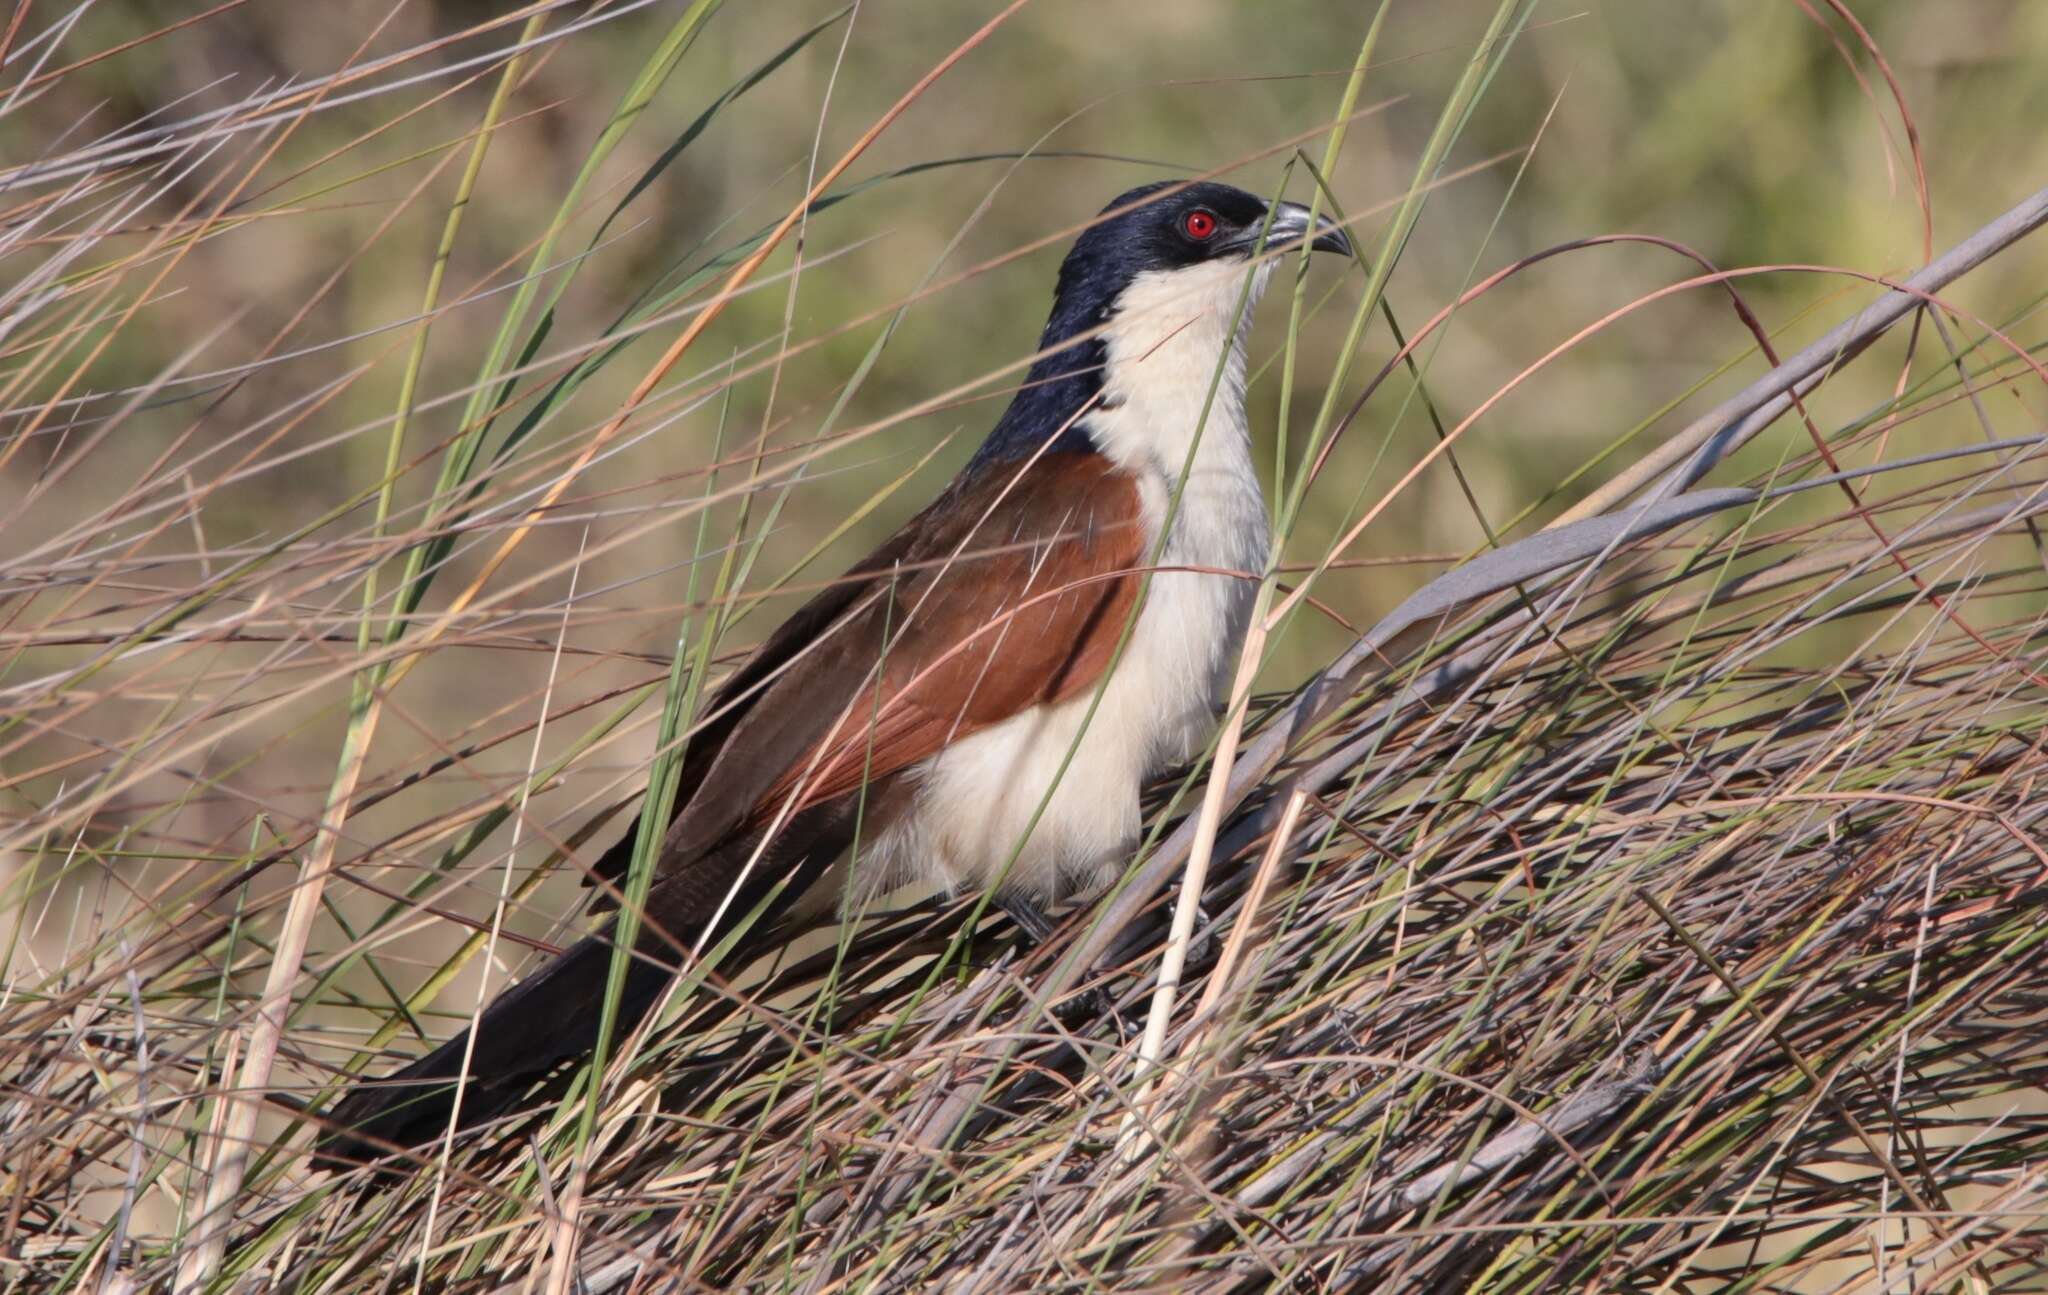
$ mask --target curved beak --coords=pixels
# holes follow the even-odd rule
[[[1265,237],[1264,246],[1269,252],[1291,247],[1311,236],[1310,210],[1302,204],[1283,201],[1275,204],[1275,212]],[[1349,257],[1353,254],[1352,245],[1344,231],[1327,215],[1317,215],[1313,225],[1313,237],[1309,244],[1312,251],[1330,252]],[[1248,251],[1259,247],[1259,229],[1256,225],[1248,228],[1234,243]]]

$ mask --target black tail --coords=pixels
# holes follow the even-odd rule
[[[385,1079],[358,1083],[325,1115],[331,1129],[315,1145],[315,1165],[343,1170],[382,1156],[393,1147],[415,1147],[443,1135],[451,1124],[462,1130],[516,1110],[541,1079],[594,1049],[614,945],[609,925],[505,991],[486,1007],[475,1026]],[[621,1037],[646,1017],[674,972],[679,941],[701,940],[714,917],[750,915],[753,927],[726,956],[729,965],[743,965],[748,956],[779,938],[774,924],[851,841],[858,799],[850,796],[799,813],[763,852],[754,838],[739,836],[688,866],[672,866],[648,894],[638,953],[629,963],[614,1038]],[[456,1084],[467,1049],[470,1059],[459,1112],[455,1112]],[[751,880],[745,866],[759,858]]]
[[[608,933],[586,938],[491,1001],[478,1020],[473,1048],[468,1030],[385,1079],[357,1084],[325,1116],[333,1128],[316,1145],[316,1164],[342,1170],[385,1155],[391,1146],[414,1147],[440,1136],[448,1130],[465,1053],[469,1052],[468,1081],[462,1086],[458,1131],[514,1110],[534,1083],[558,1067],[593,1050],[599,1028],[603,996],[614,948]],[[647,1014],[674,972],[641,956],[629,963],[614,1037],[621,1037]]]

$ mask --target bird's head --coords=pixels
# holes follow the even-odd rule
[[[1310,232],[1309,209],[1293,202],[1271,203],[1243,190],[1211,181],[1183,185],[1171,181],[1137,187],[1115,198],[1077,240],[1061,269],[1059,295],[1115,300],[1134,280],[1145,275],[1168,275],[1198,267],[1244,265],[1259,251],[1276,252],[1298,245]],[[1349,255],[1352,248],[1345,234],[1328,217],[1317,217],[1312,249]]]
[[[1296,203],[1270,201],[1223,183],[1167,181],[1134,188],[1115,198],[1078,238],[1061,266],[1052,310],[1040,339],[1041,352],[1016,399],[977,457],[983,461],[1024,457],[1049,447],[1080,448],[1085,435],[1076,417],[1101,395],[1117,320],[1143,334],[1178,332],[1190,314],[1226,323],[1243,295],[1245,274],[1251,273],[1255,298],[1278,254],[1307,241],[1313,250],[1351,255],[1351,244],[1340,226]],[[1124,338],[1124,349],[1146,349],[1149,342]]]

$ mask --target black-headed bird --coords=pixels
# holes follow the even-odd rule
[[[987,890],[1036,939],[1050,931],[1041,906],[1104,884],[1138,838],[1143,784],[1201,749],[1213,731],[1271,543],[1265,500],[1254,467],[1244,397],[1247,321],[1279,253],[1300,245],[1349,255],[1345,234],[1327,219],[1220,184],[1163,182],[1123,193],[1078,238],[1062,265],[1036,362],[986,441],[938,499],[787,620],[719,687],[685,748],[673,816],[662,839],[616,1027],[627,1031],[651,1010],[680,963],[745,913],[763,929],[861,838],[846,896],[854,903],[917,880],[957,893]],[[609,928],[575,945],[489,1003],[474,1028],[380,1082],[358,1084],[328,1114],[323,1161],[343,1166],[505,1113],[543,1076],[594,1049],[613,947]],[[591,869],[606,882],[622,881],[634,847],[631,832]]]

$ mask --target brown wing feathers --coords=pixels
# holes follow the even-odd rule
[[[1094,685],[1106,667],[1137,597],[1143,538],[1136,487],[1096,455],[1071,457],[1024,481],[992,507],[960,508],[969,522],[981,521],[970,535],[929,535],[919,549],[947,551],[931,565],[899,579],[890,608],[898,622],[865,685],[808,759],[790,767],[755,812],[773,814],[794,789],[798,805],[818,804],[910,766],[957,740],[1037,705],[1062,701]]]
[[[908,526],[791,615],[723,682],[705,707],[706,719],[687,740],[675,803],[677,817],[699,800],[697,795],[739,723],[746,718],[763,691],[805,649],[818,641],[864,597],[871,594],[874,582],[866,577],[895,567],[912,537]],[[636,832],[629,831],[590,867],[590,880],[618,881],[624,877],[631,860]],[[673,839],[664,843],[663,856],[671,856],[682,845]],[[601,909],[611,905],[602,897],[596,906]]]
[[[650,909],[685,927],[711,918],[698,897],[723,897],[770,828],[778,869],[845,848],[832,828],[851,816],[816,811],[907,768],[954,741],[1029,708],[1080,694],[1100,679],[1135,603],[1144,541],[1138,493],[1132,480],[1096,454],[1049,454],[1024,469],[1001,469],[948,492],[851,573],[870,578],[840,582],[793,615],[720,689],[708,710],[716,717],[690,740],[678,807],[663,844]],[[599,875],[622,876],[632,848],[631,833],[598,864]]]

